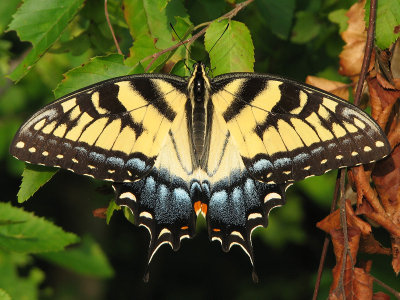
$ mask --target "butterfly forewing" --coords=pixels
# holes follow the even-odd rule
[[[185,91],[187,83],[182,78],[168,75],[133,75],[105,81],[83,89],[66,96],[45,107],[33,116],[20,128],[11,145],[11,154],[19,159],[32,163],[59,167],[71,170],[77,173],[91,176],[96,178],[121,182],[126,181],[134,181],[144,176],[151,169],[174,119],[183,110],[186,99]]]
[[[300,180],[313,175],[320,175],[332,169],[372,162],[385,156],[390,152],[390,146],[381,129],[367,114],[353,105],[339,98],[313,87],[277,77],[248,73],[238,73],[218,76],[214,80],[212,99],[217,111],[222,114],[242,156],[244,162],[250,174],[257,179],[271,184],[288,182]]]

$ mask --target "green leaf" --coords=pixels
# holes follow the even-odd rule
[[[117,205],[114,199],[112,199],[109,203],[109,205],[106,212],[106,223],[109,224],[112,216],[115,210],[120,210],[120,206]]]
[[[17,81],[27,74],[30,69],[39,59],[53,44],[59,37],[68,24],[83,5],[84,0],[25,0],[14,15],[11,23],[8,29],[16,31],[22,41],[28,41],[32,43],[33,48],[23,60],[10,75],[11,80]]]
[[[229,21],[229,27],[227,28],[228,21],[225,20],[220,22],[213,22],[206,32],[205,37],[205,45],[206,49],[209,53],[211,62],[211,67],[214,68],[213,75],[217,75],[232,72],[252,72],[254,65],[254,48],[249,31],[245,24],[235,21]],[[210,51],[213,46],[214,48]]]
[[[180,0],[170,0],[164,10],[164,4],[160,5],[159,0],[124,0],[124,15],[134,42],[130,50],[130,56],[127,60],[127,65],[134,65],[142,59],[160,51],[168,48],[177,43],[172,37],[171,29],[169,25],[170,23],[174,25],[178,16],[190,20]],[[160,67],[172,53],[167,53],[160,56],[152,65],[149,71],[153,71]],[[143,64],[145,66],[151,61],[149,60]]]
[[[39,286],[44,280],[44,273],[39,269],[34,267],[32,268],[29,267],[32,263],[30,256],[23,254],[11,252],[3,251],[0,250],[0,299],[8,299],[7,297],[3,298],[4,295],[9,295],[10,299],[39,299]],[[18,269],[24,269],[23,273]],[[23,276],[19,273],[25,274]]]
[[[294,43],[303,44],[308,42],[314,38],[318,35],[321,29],[321,25],[319,24],[315,14],[309,11],[300,11],[296,13],[296,21],[292,32],[291,41]]]
[[[21,0],[8,0],[6,1],[0,1],[0,34],[2,34],[8,24],[11,20],[13,15],[17,9],[18,5],[20,4]]]
[[[339,33],[341,33],[345,31],[347,29],[348,25],[347,20],[348,22],[348,16],[347,18],[346,14],[348,10],[346,9],[339,9],[329,13],[328,18],[332,23],[335,23],[339,25]]]
[[[187,68],[190,67],[196,62],[194,60],[190,60],[188,61],[184,60],[180,60],[175,64],[170,73],[176,75],[183,77],[187,77],[191,75],[190,69]]]
[[[118,54],[112,54],[107,56],[93,58],[87,63],[82,66],[73,69],[64,74],[65,79],[58,85],[54,92],[56,98],[60,97],[92,84],[115,77],[127,75],[132,73],[135,68],[127,66],[124,63],[123,56]]]
[[[20,208],[14,207],[8,203],[0,202],[0,248],[8,251],[12,251],[22,253],[37,253],[51,251],[57,251],[62,250],[66,246],[79,241],[79,238],[74,234],[66,232],[43,218],[38,217],[31,213],[27,212]]]
[[[22,203],[26,201],[41,187],[51,179],[58,170],[59,169],[47,167],[27,164],[23,172],[22,177],[22,182],[19,189],[18,194],[18,203]]]
[[[12,300],[11,296],[4,290],[0,288],[0,299],[3,300]]]
[[[278,37],[283,39],[287,39],[289,35],[292,24],[293,17],[295,6],[295,0],[282,0],[280,1],[272,0],[263,1],[255,2],[263,16],[263,20],[265,20],[272,32]]]
[[[395,27],[400,25],[400,1],[392,0],[378,0],[377,3],[376,30],[376,34],[375,34],[377,46],[382,49],[386,49],[390,47],[400,36],[399,28],[395,33]],[[369,27],[370,4],[370,0],[367,0],[365,6],[365,18],[366,26]]]
[[[98,244],[93,239],[88,236],[84,236],[80,244],[73,248],[58,252],[43,253],[38,256],[48,261],[70,270],[79,273],[79,274],[91,276],[99,278],[108,278],[113,276],[114,272],[105,255]]]

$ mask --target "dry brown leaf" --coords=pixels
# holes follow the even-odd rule
[[[400,211],[400,147],[396,147],[393,151],[390,156],[376,163],[372,176],[374,182],[382,204],[386,212],[391,216],[396,216],[397,218],[393,220],[395,224],[400,224],[400,215],[398,215]]]
[[[327,79],[314,76],[307,76],[306,81],[306,83],[326,91],[332,93],[340,98],[348,100],[349,96],[349,85],[341,82],[329,80]]]
[[[371,114],[372,116],[382,128],[385,128],[390,115],[392,111],[393,106],[400,97],[400,90],[399,90],[388,82],[378,73],[377,76],[368,78],[367,80],[370,93],[371,108],[372,108]]]
[[[104,208],[98,208],[94,210],[93,211],[92,213],[94,217],[101,218],[105,219],[106,217],[107,208],[106,207]]]
[[[373,295],[373,279],[367,271],[361,268],[355,268],[354,271],[353,291],[354,295],[354,299],[371,299]]]
[[[362,268],[356,268],[346,270],[345,275],[344,288],[345,292],[346,300],[372,299],[373,295],[373,278],[370,276],[369,271]],[[340,290],[336,288],[332,289],[333,286],[331,286],[331,293],[329,299],[344,299],[344,297],[340,294]],[[334,271],[337,266],[335,266]]]
[[[389,300],[391,299],[390,296],[382,292],[376,292],[378,293],[374,293],[374,296],[373,294],[372,300]]]
[[[367,235],[371,234],[371,226],[356,216],[352,207],[350,201],[346,201],[346,214],[348,226],[351,227],[359,228],[363,235]],[[335,211],[319,222],[316,225],[318,228],[328,233],[329,233],[333,230],[341,230],[342,227],[340,221],[340,210],[335,210]]]
[[[343,49],[340,55],[340,64],[339,73],[346,76],[352,77],[360,75],[364,53],[364,51],[367,35],[365,28],[365,24],[364,17],[365,12],[364,10],[365,0],[353,4],[349,10],[346,14],[349,18],[347,24],[348,22],[348,27],[342,34],[342,38],[346,44]],[[357,78],[353,78],[353,82],[358,80]]]
[[[392,251],[388,248],[382,246],[381,243],[376,240],[372,233],[371,234],[362,236],[360,242],[359,251],[362,252],[370,254],[378,254],[391,255]]]
[[[399,274],[400,270],[400,237],[393,237],[392,235],[392,242],[391,240],[392,248],[392,267],[396,274],[397,275]]]
[[[388,216],[393,223],[400,228],[400,147],[396,147],[389,157],[377,163],[377,166],[373,173],[373,179],[374,181],[383,206]],[[392,266],[397,275],[400,271],[400,236],[392,234],[391,236],[392,246]]]

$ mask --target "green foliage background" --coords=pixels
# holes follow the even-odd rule
[[[108,184],[62,171],[28,201],[32,194],[52,177],[56,171],[31,166],[25,169],[23,185],[19,191],[20,177],[25,165],[8,155],[8,148],[13,136],[23,121],[41,107],[58,97],[93,83],[113,77],[143,72],[150,62],[146,57],[172,46],[179,40],[169,26],[171,22],[181,39],[190,38],[208,22],[215,20],[234,8],[235,0],[184,1],[180,0],[108,0],[108,12],[123,54],[118,54],[105,18],[103,2],[94,0],[8,0],[0,2],[0,156],[2,187],[0,207],[0,299],[89,299],[208,298],[252,299],[257,298],[284,299],[307,299],[311,296],[324,235],[315,228],[315,223],[328,214],[335,177],[334,173],[306,180],[289,189],[285,207],[272,211],[268,229],[257,229],[253,235],[259,284],[251,283],[251,268],[247,258],[237,246],[225,255],[217,243],[208,243],[204,223],[200,219],[197,238],[184,242],[178,254],[163,246],[151,264],[150,283],[144,284],[141,279],[145,266],[148,237],[146,232],[130,225],[111,200],[113,196]],[[339,34],[347,27],[345,13],[355,0],[260,0],[252,3],[238,13],[231,22],[227,32],[221,37],[228,21],[213,22],[204,36],[192,43],[190,55],[183,47],[161,54],[149,68],[149,72],[172,72],[183,76],[188,74],[183,62],[200,60],[209,62],[213,75],[236,71],[267,72],[304,81],[306,75],[315,75],[339,81],[347,80],[337,74],[339,53],[343,44]],[[396,0],[379,0],[376,45],[386,49],[398,36],[391,29],[400,23],[400,3]],[[388,258],[381,258],[385,263],[373,265],[372,273],[389,284],[393,281]],[[329,290],[331,260],[324,274],[320,299],[325,299]],[[104,219],[93,218],[91,210],[108,206],[108,227]]]

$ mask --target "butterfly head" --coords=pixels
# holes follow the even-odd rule
[[[204,102],[205,99],[208,99],[210,87],[210,82],[205,70],[205,65],[201,62],[196,62],[193,66],[193,72],[188,84],[188,89],[189,95],[191,99],[195,100],[195,102]]]

